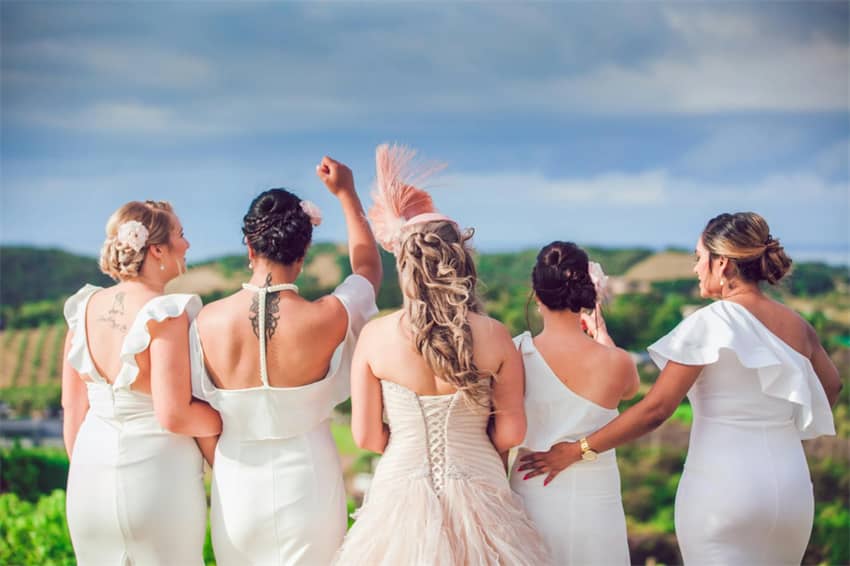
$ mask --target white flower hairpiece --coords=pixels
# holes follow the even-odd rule
[[[608,282],[608,277],[604,272],[600,264],[596,262],[590,261],[588,270],[592,282],[595,288],[597,296],[597,301],[599,302],[608,297],[607,296],[608,290],[607,286]]]
[[[310,201],[306,200],[301,200],[300,205],[303,211],[309,216],[311,224],[314,226],[319,226],[322,221],[322,215],[320,210],[318,206],[314,203]]]
[[[141,222],[134,220],[130,220],[120,225],[117,232],[117,241],[122,244],[128,246],[138,253],[144,247],[147,241],[149,235],[149,231]]]

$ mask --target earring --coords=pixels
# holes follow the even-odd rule
[[[249,270],[253,270],[253,265],[252,261],[249,261],[248,266]]]
[[[724,286],[726,281],[725,282],[725,278],[721,278],[720,281],[720,286],[722,287]]]
[[[160,263],[160,271],[164,271],[165,269],[164,265],[161,261]]]

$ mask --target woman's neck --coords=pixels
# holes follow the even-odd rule
[[[249,282],[252,285],[259,287],[265,287],[273,285],[286,283],[290,284],[294,283],[300,273],[300,269],[296,264],[286,265],[263,260],[254,260],[253,272]]]
[[[565,335],[584,335],[581,325],[581,318],[580,313],[575,313],[569,310],[555,311],[541,307],[541,314],[543,321],[544,328],[538,336],[553,334],[564,336]]]

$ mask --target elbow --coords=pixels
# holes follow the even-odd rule
[[[675,406],[671,406],[660,401],[647,398],[643,401],[644,407],[644,423],[648,430],[654,430],[663,424],[672,415],[676,408]]]
[[[361,427],[352,425],[352,435],[355,443],[359,448],[373,452],[379,453],[383,453],[387,443],[388,437],[385,427],[382,427],[380,431],[370,431],[365,427]]]
[[[182,416],[181,412],[176,410],[163,410],[156,413],[157,419],[161,427],[169,432],[177,434],[183,433],[185,426],[185,420]]]

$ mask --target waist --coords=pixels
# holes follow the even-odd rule
[[[795,422],[790,418],[782,418],[770,419],[760,418],[746,418],[746,416],[714,416],[694,415],[693,426],[709,427],[714,426],[761,430],[764,429],[783,429],[790,428],[796,430]]]

